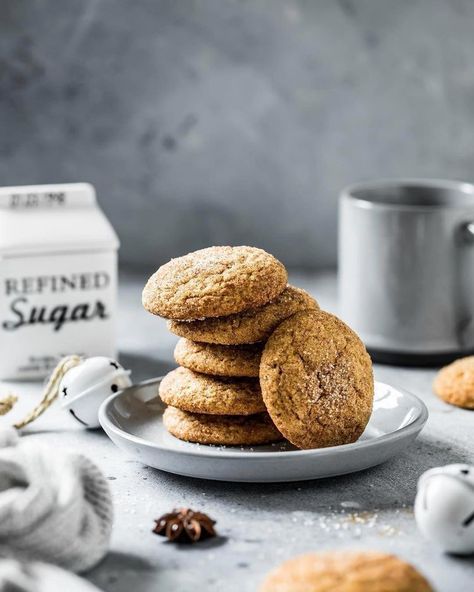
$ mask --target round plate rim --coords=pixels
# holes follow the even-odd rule
[[[138,383],[111,395],[103,402],[99,410],[99,422],[108,435],[109,430],[117,436],[140,445],[149,447],[169,453],[207,458],[236,458],[257,459],[270,458],[274,459],[290,457],[321,456],[337,452],[343,453],[352,450],[364,450],[393,440],[397,440],[404,436],[408,437],[412,434],[421,431],[428,418],[429,412],[424,402],[417,396],[403,388],[393,386],[380,381],[375,381],[375,384],[401,393],[413,401],[419,412],[417,416],[407,425],[390,433],[367,440],[358,441],[348,444],[315,449],[280,451],[254,451],[250,455],[241,450],[236,450],[229,447],[223,447],[198,444],[195,450],[188,450],[172,449],[155,442],[131,434],[115,425],[108,416],[108,409],[115,400],[123,395],[126,391],[148,386],[154,383],[159,384],[163,377],[162,376]]]

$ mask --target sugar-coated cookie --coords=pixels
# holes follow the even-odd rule
[[[256,445],[280,441],[282,437],[266,412],[248,416],[209,415],[192,413],[169,406],[165,411],[163,417],[164,426],[171,434],[180,439],[201,444],[228,445]]]
[[[262,344],[256,344],[233,346],[226,346],[196,342],[181,337],[175,348],[174,355],[177,364],[197,372],[216,376],[239,377],[258,377],[260,360],[263,348]]]
[[[456,406],[468,409],[474,409],[474,356],[469,356],[457,360],[439,371],[434,381],[433,386],[434,392],[442,399],[446,402]]]
[[[215,377],[195,372],[186,368],[180,367],[167,374],[161,382],[159,389],[160,396],[164,403],[190,412],[220,415],[249,415],[266,411],[264,405],[258,380],[251,378],[235,378]]]
[[[260,588],[260,592],[433,592],[432,588],[426,579],[411,565],[393,555],[378,552],[362,551],[358,552],[340,551],[308,554],[297,557],[286,562],[269,574]]]
[[[189,322],[169,321],[168,326],[169,330],[177,335],[196,341],[226,345],[244,344],[265,341],[282,321],[297,312],[305,310],[315,310],[319,308],[317,302],[304,290],[288,285],[281,294],[264,306],[224,317],[199,320]]]
[[[275,298],[284,290],[287,280],[286,268],[274,257],[261,249],[245,246],[234,247],[221,246],[203,249],[172,260],[158,269],[149,279],[143,291],[142,300],[144,308],[154,314],[172,319],[188,320],[228,315],[261,306]]]
[[[299,312],[283,322],[270,337],[264,349],[260,367],[260,382],[264,401],[269,413],[280,432],[294,445],[303,449],[324,447],[350,443],[356,441],[365,429],[372,411],[374,386],[371,360],[362,342],[350,328],[334,315],[321,311]]]

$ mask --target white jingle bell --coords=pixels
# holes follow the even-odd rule
[[[88,428],[95,428],[100,427],[98,419],[98,410],[103,401],[110,395],[131,385],[130,371],[125,369],[116,361],[106,357],[90,357],[66,372],[59,385],[59,395],[62,408],[67,410],[81,424]]]
[[[430,469],[421,476],[418,482],[418,490],[415,502],[415,516],[418,527],[424,536],[439,546],[448,553],[463,554],[474,553],[474,466],[462,464],[452,464],[447,466]]]

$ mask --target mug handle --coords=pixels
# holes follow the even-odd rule
[[[474,281],[473,274],[467,270],[472,270],[473,260],[473,254],[471,248],[474,243],[474,221],[465,221],[457,229],[456,283],[457,287],[455,294],[456,306],[458,313],[457,332],[458,343],[460,348],[472,348],[474,341],[474,318],[472,312],[472,299],[474,291]]]
[[[470,221],[472,222],[467,222],[462,225],[461,228],[461,233],[462,239],[466,242],[470,243],[474,243],[474,221]]]

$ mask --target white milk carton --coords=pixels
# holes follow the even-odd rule
[[[35,379],[45,377],[54,367],[60,357],[69,354],[116,356],[115,331],[117,283],[117,253],[119,241],[111,225],[97,204],[94,188],[89,183],[64,184],[0,188],[0,379]]]

